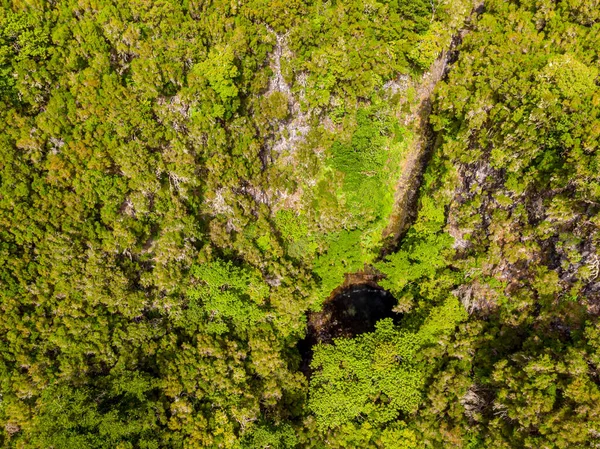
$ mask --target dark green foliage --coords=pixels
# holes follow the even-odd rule
[[[0,446],[8,448],[467,448],[592,448],[600,443],[599,229],[600,225],[600,94],[599,85],[600,11],[596,0],[489,0],[458,34],[473,4],[462,0],[173,2],[4,1],[0,13]],[[318,309],[346,277],[367,267],[398,300],[399,325],[382,320],[375,331],[315,348],[311,381],[301,373],[297,342],[304,337],[307,310]],[[428,134],[429,119],[436,144],[422,181],[416,218],[394,252],[379,257],[394,205],[394,192],[415,139]],[[449,46],[452,35],[461,37],[456,61],[445,65],[447,75],[429,100],[430,67]]]
[[[148,380],[141,378],[139,374],[134,374],[130,380],[125,376],[118,380],[119,384],[111,386],[105,390],[93,389],[83,386],[75,390],[68,386],[57,386],[46,389],[42,397],[42,405],[32,424],[34,432],[32,438],[27,443],[29,447],[58,447],[68,449],[86,449],[112,447],[137,447],[150,449],[160,447],[161,436],[156,433],[156,426],[165,416],[163,405],[154,398]]]

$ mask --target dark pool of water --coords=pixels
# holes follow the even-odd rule
[[[401,316],[391,310],[396,304],[396,299],[388,292],[380,288],[369,285],[355,285],[344,290],[325,303],[322,311],[309,313],[306,338],[299,342],[298,347],[302,358],[301,369],[305,374],[310,375],[310,361],[312,357],[312,347],[318,343],[331,343],[334,338],[347,337],[352,337],[359,334],[374,331],[376,322],[384,318],[392,318],[397,319]]]

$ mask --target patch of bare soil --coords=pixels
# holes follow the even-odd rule
[[[300,91],[300,98],[296,98],[290,86],[286,81],[282,73],[281,66],[282,59],[289,59],[293,56],[287,45],[287,34],[283,35],[275,33],[272,29],[268,29],[274,35],[276,40],[274,49],[270,59],[270,65],[273,75],[269,81],[269,85],[267,90],[264,95],[268,96],[276,92],[280,92],[286,95],[288,99],[289,115],[290,118],[280,124],[276,139],[267,143],[265,156],[272,162],[274,158],[285,155],[289,158],[293,156],[295,147],[303,141],[310,128],[309,123],[309,114],[303,111],[300,103],[302,99],[302,91]],[[303,79],[300,75],[297,80],[298,85],[303,85]]]

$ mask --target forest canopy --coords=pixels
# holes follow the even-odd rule
[[[0,9],[0,446],[8,448],[232,448],[466,448],[592,448],[600,446],[600,123],[600,5],[597,0],[330,0],[90,1],[4,0]],[[371,331],[322,341],[302,353],[312,318],[345,287],[367,282],[394,295],[393,318],[382,319]]]

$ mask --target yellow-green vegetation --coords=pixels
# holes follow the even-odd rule
[[[317,345],[311,365],[316,370],[311,379],[309,408],[316,416],[319,426],[323,428],[334,428],[357,419],[369,422],[374,426],[381,426],[396,420],[400,413],[409,414],[416,412],[421,402],[424,386],[431,361],[420,356],[427,346],[444,344],[442,337],[453,332],[459,322],[466,318],[466,312],[456,298],[452,297],[441,306],[433,310],[417,331],[404,331],[397,328],[390,318],[377,322],[375,332],[363,334],[351,339],[337,339],[333,345]]]
[[[481,5],[469,0],[228,1],[6,0],[0,10],[0,447],[23,449],[296,448],[592,448],[600,445],[600,158],[600,8],[596,0],[490,0]],[[315,346],[310,379],[306,378],[297,344],[305,337],[307,311],[319,309],[346,276],[367,267],[396,298],[397,319],[381,320],[374,331]],[[407,156],[416,147],[429,150],[421,181],[415,218],[395,249],[385,240]],[[429,99],[434,79],[443,78]]]

